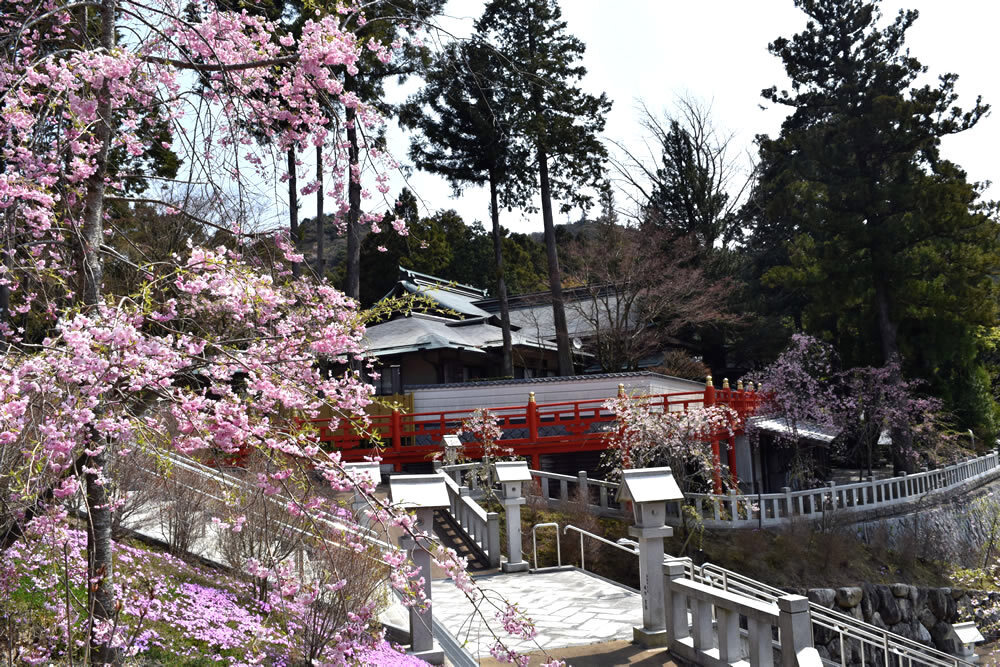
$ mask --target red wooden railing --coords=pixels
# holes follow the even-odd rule
[[[504,434],[499,444],[513,449],[516,455],[530,457],[532,468],[539,469],[541,455],[602,450],[607,448],[609,437],[616,434],[614,413],[604,407],[606,399],[600,399],[538,404],[532,391],[526,405],[497,407],[487,406]],[[395,410],[390,414],[370,417],[369,434],[358,433],[350,423],[342,422],[332,430],[328,426],[330,419],[315,422],[320,428],[319,440],[326,446],[340,450],[345,461],[358,461],[377,452],[372,434],[376,434],[383,445],[378,451],[384,463],[391,463],[398,471],[404,463],[426,462],[442,451],[442,436],[456,432],[464,420],[472,416],[473,410],[453,410],[437,412],[403,413]],[[662,403],[663,410],[686,410],[691,407],[727,404],[740,415],[740,429],[761,402],[763,394],[744,390],[741,382],[734,391],[725,380],[722,389],[716,389],[709,378],[703,391],[640,396],[632,399],[651,404]],[[728,465],[735,482],[736,461],[734,437],[726,433],[711,437],[712,449],[715,461],[715,486],[717,493],[722,491],[721,475],[720,439],[728,438]],[[482,444],[474,441],[463,442],[465,456],[472,458],[483,456]],[[623,385],[619,385],[620,395],[625,391]]]

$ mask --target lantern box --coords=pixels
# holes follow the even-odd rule
[[[497,481],[501,483],[503,498],[508,499],[519,498],[522,494],[522,483],[531,480],[531,475],[526,461],[515,461],[513,462],[498,462],[494,463],[494,471]]]
[[[620,502],[631,501],[634,521],[638,527],[658,527],[664,525],[666,516],[666,502],[671,501],[682,500],[683,496],[673,476],[669,467],[660,467],[628,470],[623,471],[623,477],[618,496]]]
[[[389,478],[390,494],[393,503],[407,508],[418,509],[437,509],[449,507],[449,499],[444,477],[438,474],[395,475]]]

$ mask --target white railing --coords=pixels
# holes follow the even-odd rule
[[[492,568],[499,567],[501,552],[499,514],[495,512],[488,512],[471,497],[469,487],[459,485],[450,474],[442,472],[442,476],[445,480],[449,498],[449,513],[470,544],[488,564]]]
[[[550,505],[565,507],[572,503],[579,503],[585,500],[587,507],[592,513],[603,516],[617,516],[623,513],[621,506],[617,501],[618,483],[589,478],[585,471],[581,471],[575,476],[540,471],[530,470],[533,480],[537,482],[540,496]]]
[[[939,469],[884,479],[870,478],[863,482],[837,485],[833,482],[818,488],[794,491],[785,486],[781,493],[720,495],[688,493],[684,501],[693,508],[707,528],[744,528],[781,524],[793,519],[822,520],[830,517],[834,511],[838,515],[887,508],[914,502],[927,496],[945,492],[963,484],[985,478],[1000,471],[1000,457],[995,451],[982,456],[967,459]],[[574,476],[531,470],[541,497],[551,506],[560,507],[586,499],[587,508],[594,514],[605,516],[622,516],[625,510],[616,502],[619,483],[590,479],[583,471]],[[680,525],[682,521],[678,504],[668,504],[668,525]]]
[[[822,661],[813,644],[809,601],[799,595],[783,595],[774,601],[765,601],[717,588],[686,578],[686,562],[674,560],[664,563],[668,647],[677,655],[699,665],[732,665],[749,663],[750,667],[772,667],[776,648],[780,653],[782,667],[822,667]],[[747,651],[743,648],[740,628],[741,616],[747,620]],[[773,641],[774,627],[778,628],[778,642]]]
[[[439,470],[459,486],[466,486],[469,490],[469,494],[474,498],[482,498],[485,494],[485,490],[481,485],[480,475],[482,470],[486,470],[492,480],[492,467],[481,462],[471,462],[473,463],[454,464],[441,466]]]
[[[807,607],[814,631],[819,628],[838,638],[840,659],[830,662],[846,667],[852,664],[852,656],[858,656],[861,666],[871,665],[905,667],[974,667],[960,658],[869,624],[850,616],[808,601]],[[707,588],[721,593],[716,607],[717,651],[709,656],[713,660],[703,660],[699,664],[719,665],[722,644],[728,642],[727,651],[735,645],[728,617],[719,618],[719,606],[725,610],[732,600],[729,596],[738,596],[744,600],[748,598],[765,605],[773,612],[773,605],[781,605],[780,599],[789,595],[784,591],[714,564],[694,565],[691,559],[664,556],[665,576],[670,576],[669,566],[680,564],[683,579],[703,588],[699,589],[684,588],[679,589],[687,595],[686,591]],[[616,543],[568,524],[563,531],[573,530],[580,533],[582,554],[582,540],[585,536],[638,556],[638,544],[630,540],[621,540]],[[689,628],[705,621],[698,621],[698,610],[691,604]],[[695,643],[689,634],[681,636],[693,651]],[[558,539],[558,524],[539,524],[535,527],[556,526]],[[672,609],[668,601],[667,610],[669,616]],[[758,622],[763,623],[774,616],[769,616]],[[750,651],[753,656],[752,633]]]
[[[842,666],[850,664],[852,655],[858,655],[862,665],[872,664],[908,666],[921,664],[931,667],[969,667],[969,663],[959,658],[871,625],[853,617],[815,603],[810,603],[811,620],[815,628],[819,628],[831,633],[838,638]],[[680,559],[684,564],[686,578],[713,588],[754,598],[764,602],[775,602],[786,594],[784,591],[710,563],[696,567],[689,558]]]
[[[963,484],[984,478],[997,473],[1000,459],[995,451],[982,456],[967,459],[942,468],[884,479],[870,478],[866,481],[839,485],[831,481],[824,487],[795,491],[785,486],[781,493],[712,495],[691,493],[686,495],[686,502],[692,506],[708,528],[737,528],[778,524],[794,519],[821,520],[829,517],[831,513],[843,514],[890,508],[914,502],[928,496],[945,492]],[[676,525],[681,521],[676,508],[670,522]]]

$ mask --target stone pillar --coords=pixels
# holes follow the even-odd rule
[[[522,541],[521,532],[520,506],[526,503],[524,496],[510,498],[504,498],[502,502],[505,508],[507,534],[508,542],[507,548],[508,552],[508,560],[501,564],[502,571],[506,573],[523,572],[529,570],[529,564],[522,559],[521,552]]]
[[[633,641],[649,648],[666,646],[668,639],[666,628],[665,588],[663,563],[664,559],[664,537],[672,536],[672,528],[662,525],[658,527],[647,527],[637,526],[629,528],[629,534],[638,540],[639,550],[640,571],[639,575],[643,614],[643,627],[633,627]]]
[[[433,637],[432,626],[432,609],[421,612],[411,606],[409,612],[411,647],[408,653],[431,664],[440,665],[444,663],[444,654]],[[423,590],[427,600],[431,600],[432,587],[430,543],[425,539],[415,540],[404,534],[400,539],[400,546],[408,551],[411,560],[419,570],[416,576],[424,579]],[[430,508],[416,508],[417,524],[414,531],[432,533],[434,509]]]
[[[814,646],[809,602],[807,598],[799,595],[787,595],[777,599],[779,611],[779,627],[781,639],[781,659],[782,667],[797,667],[800,663],[800,656],[807,648],[815,651]],[[818,654],[814,654],[816,659],[815,664],[819,664]]]

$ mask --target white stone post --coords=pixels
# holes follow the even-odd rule
[[[590,502],[589,485],[586,471],[578,471],[577,477],[578,483],[578,494],[582,509],[586,510]]]
[[[667,582],[665,586],[665,608],[667,612],[667,629],[668,641],[676,641],[688,637],[690,632],[688,618],[687,597],[682,591],[672,589],[671,582],[685,578],[685,563],[680,560],[673,560],[664,564],[663,569]]]
[[[522,559],[521,549],[522,543],[521,530],[520,507],[527,501],[523,497],[503,498],[506,518],[508,559],[500,565],[504,573],[523,572],[529,570],[529,564]]]
[[[500,565],[504,573],[523,572],[529,570],[528,563],[521,558],[521,531],[520,506],[525,504],[522,489],[523,483],[531,481],[531,475],[526,462],[519,461],[515,462],[498,462],[494,464],[493,471],[501,486],[505,510],[508,542],[508,560]],[[493,559],[491,554],[491,563]]]
[[[397,475],[390,478],[390,494],[393,504],[413,511],[417,520],[413,530],[414,535],[433,534],[434,510],[449,508],[449,495],[443,474],[430,475]],[[409,653],[429,663],[439,665],[444,663],[444,656],[438,644],[433,640],[432,609],[429,605],[423,612],[411,607],[409,611],[411,646]],[[414,576],[423,579],[423,595],[429,604],[431,600],[432,584],[430,541],[427,537],[411,537],[408,532],[399,537],[400,547],[406,550],[417,571]]]
[[[439,665],[444,663],[444,654],[433,638],[432,625],[432,610],[429,608],[422,612],[411,606],[409,612],[411,639],[411,647],[409,653],[431,664]],[[415,540],[405,533],[400,539],[400,547],[407,550],[410,558],[419,571],[415,576],[424,578],[423,591],[427,601],[431,601],[432,588],[430,542],[424,538]],[[430,508],[417,508],[415,512],[417,519],[416,532],[432,532],[434,510]]]
[[[813,640],[809,601],[806,597],[798,595],[787,595],[777,599],[779,611],[779,627],[781,639],[781,657],[782,667],[797,667],[799,663],[798,657],[803,650],[814,647]]]
[[[643,613],[643,626],[633,628],[633,641],[648,647],[656,647],[665,646],[667,641],[663,567],[664,553],[663,539],[672,535],[672,528],[662,525],[658,527],[652,526],[637,526],[629,528],[629,534],[638,539],[639,547],[640,572],[639,574]]]
[[[664,555],[663,538],[672,535],[672,528],[665,525],[667,501],[683,500],[683,495],[680,491],[669,468],[649,468],[623,471],[623,478],[619,493],[619,502],[632,501],[635,526],[629,529],[629,534],[638,539],[640,568],[639,579],[643,613],[643,627],[633,627],[633,641],[647,648],[667,646],[665,586],[663,565]]]
[[[367,462],[352,462],[344,464],[344,469],[357,479],[367,477],[377,487],[382,481],[379,463]],[[371,527],[372,521],[368,510],[370,506],[369,501],[361,491],[356,488],[352,498],[352,511],[359,525],[367,528]]]

